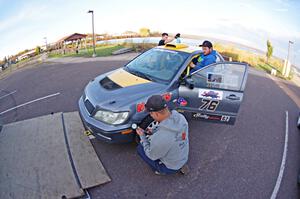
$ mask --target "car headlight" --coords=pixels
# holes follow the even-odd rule
[[[130,112],[121,112],[115,113],[115,112],[99,110],[96,113],[93,117],[98,120],[106,123],[115,125],[123,123],[128,117],[129,113]]]

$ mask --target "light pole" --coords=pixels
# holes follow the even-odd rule
[[[287,58],[287,62],[289,62],[290,49],[290,45],[294,43],[291,41],[289,41],[288,46],[288,51]]]
[[[94,11],[93,10],[89,10],[88,13],[92,13],[92,25],[93,39],[93,55],[91,56],[96,57],[95,45],[95,41],[94,28]]]
[[[294,44],[294,42],[290,41],[288,43],[288,48],[287,59],[285,63],[284,69],[283,70],[283,74],[285,77],[289,77],[289,75],[291,68],[291,64],[289,62],[290,52],[290,48],[291,44]]]
[[[42,38],[45,40],[45,51],[47,51],[47,37]]]

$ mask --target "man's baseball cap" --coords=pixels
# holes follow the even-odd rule
[[[200,45],[198,46],[201,47],[205,47],[212,48],[213,46],[211,42],[206,40]]]
[[[154,112],[162,110],[167,107],[167,103],[166,102],[161,95],[154,95],[150,97],[147,101],[145,105],[146,111],[150,112]]]

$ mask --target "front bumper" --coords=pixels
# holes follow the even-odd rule
[[[91,132],[97,139],[102,140],[109,143],[125,143],[132,142],[134,139],[135,135],[134,131],[128,134],[122,134],[122,131],[126,130],[131,129],[131,124],[129,123],[124,124],[120,125],[116,125],[116,126],[103,123],[103,122],[97,120],[90,116],[84,104],[83,98],[81,97],[78,102],[79,106],[79,113],[82,121],[85,128]]]

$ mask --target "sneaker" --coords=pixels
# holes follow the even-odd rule
[[[189,168],[187,164],[186,164],[178,171],[183,175],[184,175],[188,174],[189,170]]]
[[[158,175],[167,175],[163,173],[158,172],[160,171],[155,171],[155,174]]]

